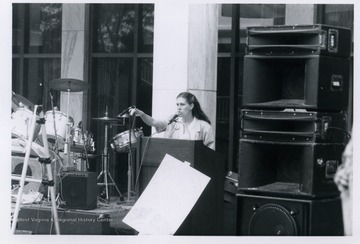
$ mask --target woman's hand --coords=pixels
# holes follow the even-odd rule
[[[129,109],[129,113],[131,116],[135,115],[139,115],[141,118],[144,114],[144,112],[142,110],[138,109],[135,107]]]
[[[342,164],[338,169],[335,175],[334,180],[337,187],[340,192],[342,192],[346,190],[348,190],[349,186],[349,177],[345,169]]]

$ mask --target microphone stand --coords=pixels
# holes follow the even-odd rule
[[[132,159],[132,133],[136,134],[135,133],[134,128],[136,117],[137,116],[133,115],[129,114],[129,136],[128,155],[128,170],[127,175],[128,175],[127,194],[127,202],[129,205],[130,201],[132,185],[132,168],[133,164]]]

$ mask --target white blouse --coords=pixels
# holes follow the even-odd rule
[[[165,130],[164,138],[180,139],[189,140],[203,140],[204,145],[214,150],[215,148],[214,136],[212,128],[210,124],[205,121],[200,120],[195,117],[189,126],[187,127],[180,116],[177,120],[169,125],[167,125],[169,121],[164,120],[159,122],[155,127],[157,132],[161,132],[161,131]]]

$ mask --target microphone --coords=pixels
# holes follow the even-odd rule
[[[131,111],[132,112],[129,111],[130,116],[134,116],[136,112],[136,110]],[[131,108],[135,108],[135,106],[132,106],[128,109],[130,110]]]
[[[119,117],[120,117],[124,115],[129,112],[130,109],[134,107],[135,106],[129,106],[131,107],[127,108],[121,112],[121,113],[116,116]]]
[[[172,118],[170,120],[168,124],[169,125],[174,122],[176,121],[176,119],[180,116],[178,114],[174,114]]]

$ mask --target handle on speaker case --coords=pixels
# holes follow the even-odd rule
[[[274,135],[283,136],[287,137],[292,136],[305,138],[312,137],[314,136],[314,132],[299,132],[293,131],[289,132],[285,131],[269,131],[265,130],[247,129],[243,129],[243,133],[249,135],[253,134],[254,135],[258,134],[261,135]]]
[[[272,113],[273,114],[262,113],[264,114],[252,114],[244,113],[243,117],[244,119],[248,119],[269,120],[274,120],[279,121],[277,120],[297,121],[314,121],[315,119],[315,113],[308,113],[304,114],[296,112],[293,113],[293,116],[289,116],[289,113],[282,113],[274,114],[273,110]]]
[[[343,85],[343,76],[341,75],[335,75],[335,74],[331,76],[331,91],[336,92],[342,91]]]
[[[338,30],[334,29],[329,29],[328,32],[328,51],[332,53],[337,53],[338,51]]]

